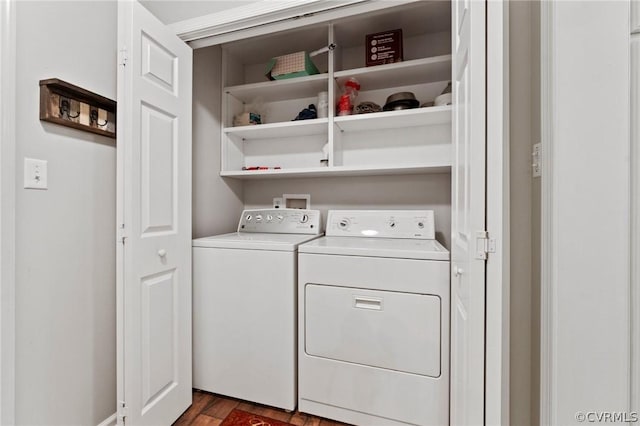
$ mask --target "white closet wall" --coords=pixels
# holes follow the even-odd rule
[[[330,209],[431,209],[435,210],[436,237],[445,247],[450,247],[451,219],[451,201],[450,174],[445,174],[392,176],[346,177],[306,179],[246,180],[244,188],[244,200],[246,208],[264,208],[271,207],[273,197],[281,197],[283,193],[310,194],[312,208],[321,210],[324,222]]]
[[[217,46],[193,50],[193,144],[192,148],[193,158],[192,188],[193,194],[192,218],[193,238],[197,238],[234,231],[237,225],[243,206],[243,182],[235,179],[224,179],[219,177],[220,169],[221,91],[221,49]]]

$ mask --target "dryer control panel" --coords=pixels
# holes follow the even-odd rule
[[[380,238],[425,239],[435,239],[434,211],[430,210],[329,210],[326,231],[326,236],[346,236]]]
[[[316,210],[290,209],[258,209],[254,210],[244,210],[241,216],[238,227],[238,232],[269,233],[294,234],[307,234],[316,235],[321,233],[321,218],[320,211]]]

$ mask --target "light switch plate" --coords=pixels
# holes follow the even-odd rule
[[[275,209],[282,208],[283,206],[283,199],[280,197],[275,197],[277,198],[273,198],[273,208]]]
[[[45,190],[48,188],[47,175],[47,162],[48,161],[28,158],[24,158],[24,189],[38,189]]]

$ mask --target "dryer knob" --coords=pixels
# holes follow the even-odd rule
[[[267,221],[270,222],[273,220],[273,216],[271,215],[267,215],[266,218]]]
[[[282,215],[277,215],[277,217],[278,221],[282,222],[284,218],[284,216]]]
[[[300,219],[300,223],[307,223],[309,219],[309,216],[307,214],[303,214]]]
[[[346,219],[341,219],[338,224],[339,228],[343,230],[346,230],[349,226],[349,220],[345,218]]]
[[[247,222],[251,221],[252,219],[252,215],[249,214],[245,216],[247,217],[245,218]]]
[[[258,214],[255,218],[257,222],[261,222],[262,220],[262,215]]]

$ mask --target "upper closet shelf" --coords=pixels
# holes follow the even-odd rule
[[[235,135],[245,140],[259,139],[282,138],[326,134],[327,130],[328,118],[320,118],[318,119],[293,121],[265,124],[224,128],[224,133],[228,135]]]
[[[441,81],[447,81],[451,79],[451,55],[444,55],[439,56],[375,66],[339,71],[334,74],[337,83],[341,86],[351,77],[356,77],[364,90],[371,90]]]
[[[245,103],[253,102],[257,98],[261,98],[265,101],[272,102],[290,99],[294,99],[312,97],[316,97],[318,92],[327,91],[328,85],[328,74],[324,73],[309,76],[287,79],[233,86],[224,87],[224,92]]]
[[[452,110],[452,106],[442,106],[438,107],[431,107],[363,114],[344,116],[339,116],[334,118],[335,125],[343,132],[368,131],[387,129],[398,129],[410,127],[425,126],[451,123]]]
[[[357,176],[394,175],[444,173],[451,172],[451,164],[450,160],[442,161],[435,160],[421,165],[379,166],[350,166],[324,167],[289,169],[263,170],[253,171],[221,171],[219,176],[241,179],[271,179],[299,177],[304,178],[316,177]]]

